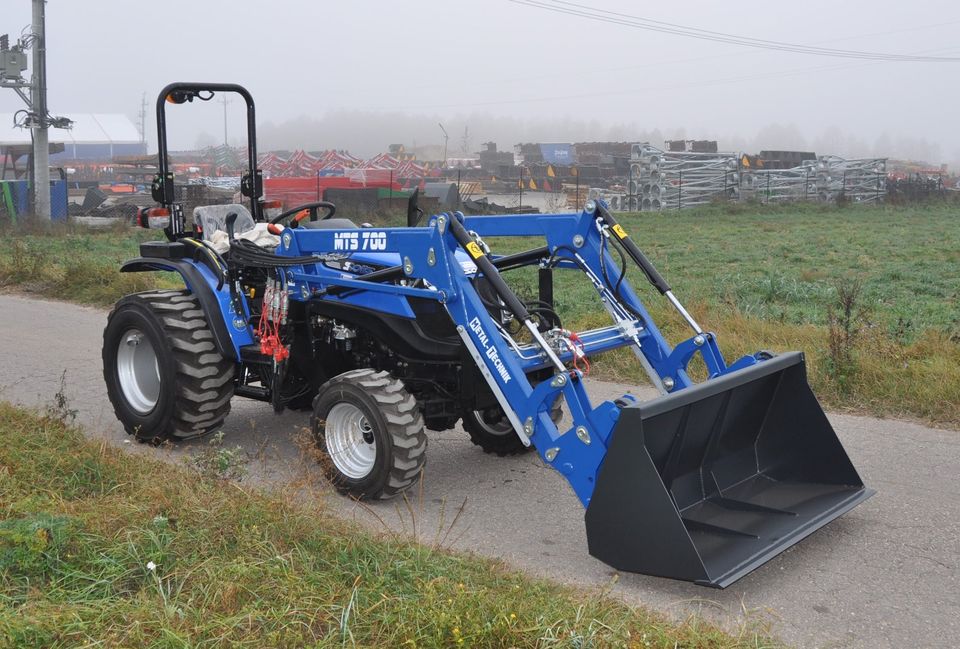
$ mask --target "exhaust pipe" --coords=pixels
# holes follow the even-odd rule
[[[585,517],[590,554],[619,570],[684,580],[722,589],[872,496],[874,492],[865,487],[807,382],[804,355],[796,351],[651,401],[622,408]]]

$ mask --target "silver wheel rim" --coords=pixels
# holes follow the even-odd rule
[[[327,414],[324,435],[328,454],[339,472],[352,479],[361,479],[369,475],[373,468],[376,458],[376,443],[372,427],[363,412],[353,404],[342,402],[333,406]]]
[[[161,383],[158,361],[155,349],[147,336],[138,329],[128,329],[121,337],[118,348],[116,362],[119,385],[127,404],[137,413],[148,414],[155,408],[160,395]]]
[[[478,426],[485,432],[491,435],[498,436],[503,436],[513,432],[513,426],[507,417],[501,413],[501,419],[492,424],[481,409],[473,411],[474,418]]]

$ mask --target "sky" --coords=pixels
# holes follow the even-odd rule
[[[148,100],[147,139],[155,147],[154,101],[160,88],[172,81],[231,81],[248,87],[256,99],[261,148],[344,148],[365,156],[384,150],[388,144],[442,144],[441,122],[449,135],[449,155],[477,151],[483,141],[496,141],[502,151],[522,141],[640,140],[661,138],[718,139],[723,150],[802,149],[824,154],[918,158],[960,166],[960,63],[873,62],[749,48],[598,22],[502,0],[319,1],[315,0],[167,0],[161,4],[121,0],[48,0],[47,9],[49,105],[52,113],[122,112],[136,122],[144,94]],[[678,3],[639,3],[626,0],[578,0],[583,5],[703,29],[777,41],[872,52],[960,56],[960,4],[943,0],[806,0],[801,3],[695,0]],[[223,105],[172,107],[168,114],[171,148],[181,149],[223,141]],[[10,33],[12,41],[31,20],[30,0],[1,0],[0,33]],[[239,100],[227,105],[228,142],[243,142],[243,110]],[[0,112],[19,110],[22,101],[10,90],[0,89]]]

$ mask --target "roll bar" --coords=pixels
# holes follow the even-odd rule
[[[241,181],[241,193],[250,199],[252,216],[257,221],[263,220],[260,199],[263,195],[262,173],[257,167],[255,103],[249,91],[237,84],[190,82],[174,82],[163,88],[157,98],[156,109],[158,136],[158,173],[153,183],[152,192],[154,200],[170,210],[170,234],[174,237],[183,234],[184,224],[182,208],[176,201],[174,189],[174,177],[170,167],[166,129],[166,103],[183,104],[194,100],[209,101],[219,92],[231,92],[241,96],[246,104],[248,169]]]

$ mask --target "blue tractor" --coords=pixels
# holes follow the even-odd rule
[[[172,271],[182,276],[185,288],[126,295],[114,307],[104,333],[104,374],[111,401],[127,432],[144,442],[178,441],[219,429],[235,396],[268,401],[278,412],[286,408],[312,410],[312,427],[327,475],[340,492],[368,500],[396,496],[419,480],[426,456],[429,430],[447,430],[459,423],[483,451],[503,455],[535,450],[545,464],[562,473],[585,507],[589,553],[616,568],[723,588],[865,500],[873,493],[863,484],[807,382],[803,353],[755,354],[727,363],[713,333],[702,329],[603,202],[590,199],[580,213],[486,216],[443,213],[423,219],[413,203],[406,227],[376,228],[335,217],[335,205],[320,201],[271,215],[264,200],[262,174],[257,168],[254,101],[244,88],[230,84],[174,83],[158,97],[159,167],[152,194],[160,206],[141,211],[141,224],[164,228],[167,240],[142,244],[140,257],[124,263],[121,272]],[[166,144],[166,105],[208,100],[224,92],[240,94],[247,107],[249,168],[240,185],[249,205],[197,206],[189,219],[176,197]],[[590,357],[628,347],[662,396],[642,403],[629,394],[615,400],[592,404],[582,381]],[[569,332],[554,306],[554,274],[577,273],[592,287],[611,324],[589,331]],[[676,309],[692,330],[689,338],[672,347],[660,333],[627,277],[633,266]],[[536,297],[520,298],[508,282],[511,272],[526,268],[539,279]],[[534,248],[498,255],[488,243],[503,236],[537,240]],[[708,378],[695,384],[686,368],[698,354]],[[561,407],[573,423],[561,427]]]

